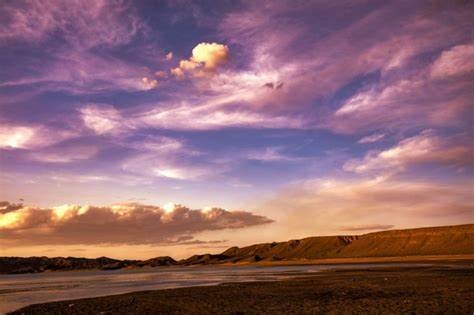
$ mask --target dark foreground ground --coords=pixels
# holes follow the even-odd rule
[[[272,282],[261,282],[234,284],[227,284],[209,287],[199,287],[140,292],[97,298],[93,298],[34,305],[22,309],[12,314],[192,314],[356,314],[474,314],[474,268],[459,267],[385,268],[358,270],[328,271],[306,278]]]

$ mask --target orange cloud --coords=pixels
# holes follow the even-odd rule
[[[0,205],[0,242],[17,245],[15,246],[52,244],[59,245],[84,244],[151,244],[176,243],[193,240],[193,235],[200,232],[227,229],[236,229],[273,222],[270,218],[243,211],[229,211],[218,208],[210,208],[202,210],[193,210],[183,206],[174,204],[169,204],[163,207],[133,203],[100,207],[96,206],[65,205],[51,208],[43,208],[14,205],[3,201]]]
[[[378,178],[374,179],[330,179],[323,179],[311,180],[292,185],[278,192],[275,197],[261,207],[262,211],[268,211],[280,222],[284,222],[281,233],[285,233],[290,237],[301,237],[309,235],[340,234],[341,227],[347,230],[364,229],[379,229],[393,227],[397,228],[467,223],[473,221],[474,205],[471,188],[473,183],[469,181],[460,181],[448,183],[439,183],[431,181],[410,180],[406,179],[398,180]],[[280,226],[276,224],[274,228]]]
[[[142,80],[143,89],[146,90],[150,90],[156,88],[158,85],[158,81],[156,79],[152,79],[147,77],[143,77]]]
[[[193,75],[200,76],[214,71],[228,60],[229,56],[229,49],[226,45],[215,43],[204,43],[199,44],[193,48],[192,55],[189,59],[180,61],[179,66],[171,70],[171,73],[178,77],[183,77],[187,73],[192,73]]]

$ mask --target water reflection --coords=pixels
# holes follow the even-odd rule
[[[334,269],[377,266],[374,264],[367,264],[363,265],[321,265],[291,266],[223,266],[177,267],[165,267],[108,271],[85,271],[51,272],[36,274],[10,275],[0,275],[0,314],[31,304],[62,300],[101,296],[138,291],[171,288],[211,285],[229,282],[270,281],[302,276],[328,269]]]

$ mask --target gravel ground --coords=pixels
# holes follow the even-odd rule
[[[185,288],[140,292],[105,297],[48,303],[29,306],[11,314],[190,314],[470,314],[474,312],[474,268],[457,266],[449,267],[434,267],[413,268],[382,268],[359,270],[344,270],[323,272],[303,279],[297,279],[274,282],[260,282],[233,284],[225,284],[216,286]]]

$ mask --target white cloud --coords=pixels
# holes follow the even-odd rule
[[[0,147],[5,148],[24,148],[28,146],[32,142],[34,137],[37,132],[35,128],[27,127],[15,126],[10,127],[0,127]]]
[[[122,118],[119,111],[114,108],[113,106],[104,104],[102,105],[92,104],[87,106],[83,107],[79,110],[82,119],[86,127],[94,131],[95,133],[100,135],[105,134],[120,132],[124,120]]]
[[[376,142],[384,138],[385,136],[385,134],[381,133],[374,133],[376,134],[369,135],[362,138],[358,141],[359,144],[363,144],[372,143]]]
[[[99,149],[95,146],[73,145],[69,145],[71,146],[51,148],[30,153],[28,157],[33,160],[46,163],[68,163],[91,159],[93,157],[98,153]]]
[[[472,156],[473,152],[472,148],[456,143],[452,143],[434,134],[433,130],[425,130],[419,134],[401,141],[396,145],[388,149],[381,151],[371,151],[362,159],[353,159],[344,164],[344,170],[361,173],[384,170],[392,172],[397,172],[403,170],[410,165],[420,163],[428,163],[432,162],[451,165],[463,165],[472,164]]]
[[[43,147],[57,143],[72,137],[75,135],[69,131],[55,130],[40,126],[26,126],[5,124],[7,125],[0,126],[0,148],[13,149],[30,149]]]
[[[278,147],[269,147],[262,150],[254,151],[247,154],[246,157],[247,159],[259,161],[293,161],[301,159],[299,158],[290,156],[282,153],[282,148]]]

